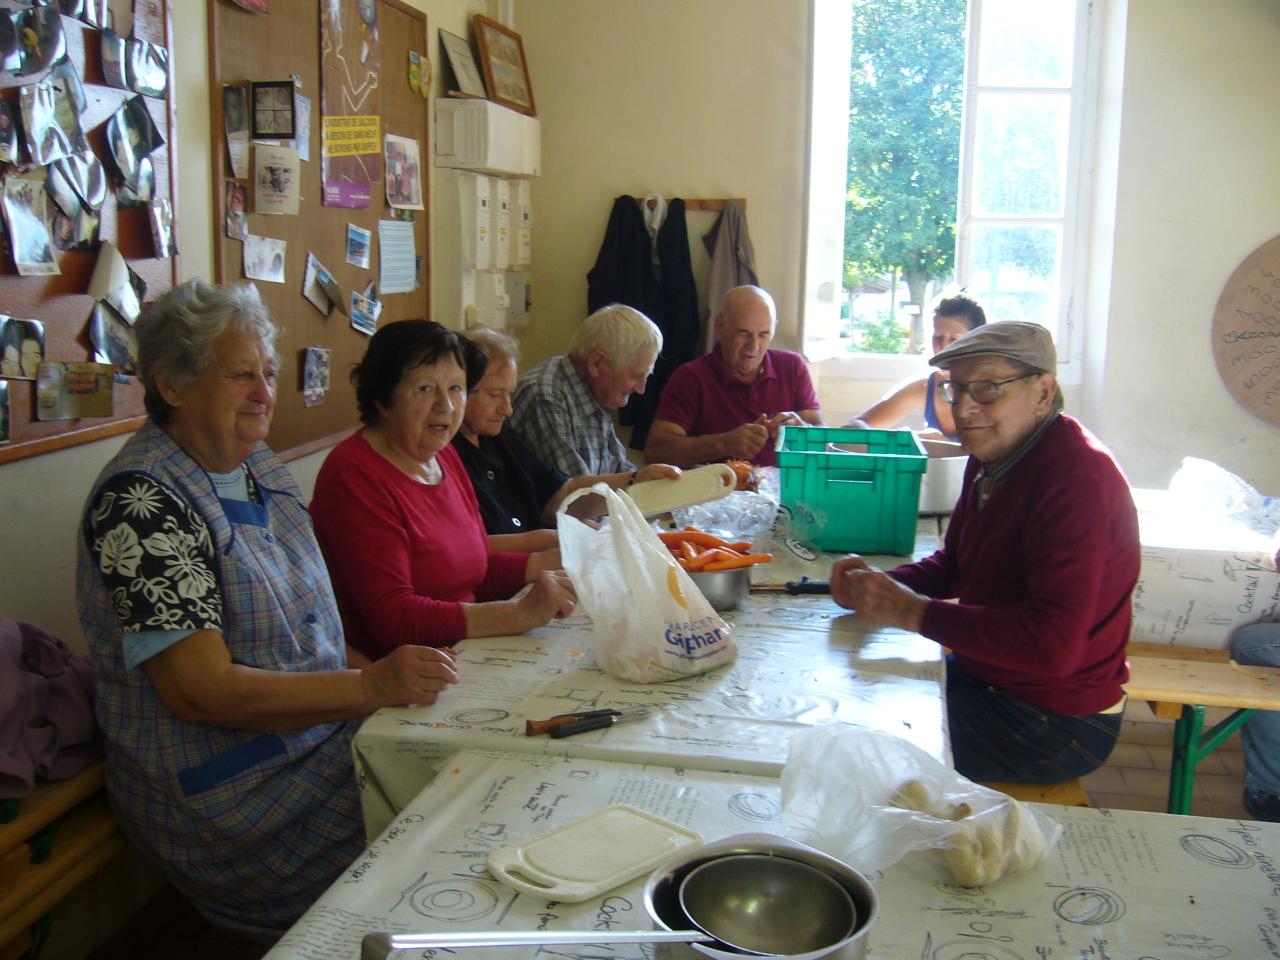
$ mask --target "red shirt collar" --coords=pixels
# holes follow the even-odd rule
[[[718,341],[709,356],[710,365],[720,383],[727,387],[735,386],[750,387],[762,381],[774,379],[778,376],[772,363],[771,350],[766,351],[757,377],[750,383],[744,383],[733,375],[725,364]]]

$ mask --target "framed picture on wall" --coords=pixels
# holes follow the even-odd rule
[[[532,116],[537,115],[529,74],[520,35],[497,22],[482,15],[475,15],[473,22],[476,41],[489,99],[522,113]]]
[[[486,97],[485,87],[469,43],[465,38],[440,30],[440,40],[453,73],[457,92],[466,96],[482,98]]]

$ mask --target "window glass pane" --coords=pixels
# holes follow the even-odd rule
[[[982,85],[1067,87],[1072,82],[1072,62],[1076,0],[982,0],[981,35],[979,45],[978,81]]]
[[[1061,229],[1056,226],[976,225],[973,230],[973,239],[967,281],[968,290],[984,306],[989,321],[1023,320],[1039,323],[1054,331],[1057,325],[1058,295],[1061,261]]]
[[[977,125],[974,145],[975,181],[974,214],[979,215],[1062,216],[1070,101],[1068,94],[981,94],[976,105]]]

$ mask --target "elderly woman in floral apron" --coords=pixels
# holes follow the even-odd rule
[[[86,505],[78,547],[77,602],[95,668],[98,720],[108,738],[108,794],[120,823],[133,842],[156,858],[170,880],[215,924],[264,941],[280,935],[361,851],[362,829],[350,749],[355,720],[385,705],[431,702],[457,677],[450,652],[410,645],[376,664],[346,648],[331,586],[301,495],[286,468],[264,444],[274,410],[277,370],[274,327],[252,286],[220,288],[195,279],[163,295],[138,323],[139,366],[149,419],[100,474]]]

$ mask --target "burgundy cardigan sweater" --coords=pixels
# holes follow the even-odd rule
[[[942,549],[926,559],[889,571],[897,581],[931,598],[923,618],[921,633],[954,651],[958,668],[996,689],[1054,714],[1089,715],[1118,703],[1128,674],[1125,653],[1131,622],[1131,596],[1141,565],[1136,511],[1125,478],[1107,450],[1078,421],[1064,415],[1055,421],[995,490],[984,509],[978,511],[973,481],[980,465],[971,459]]]

